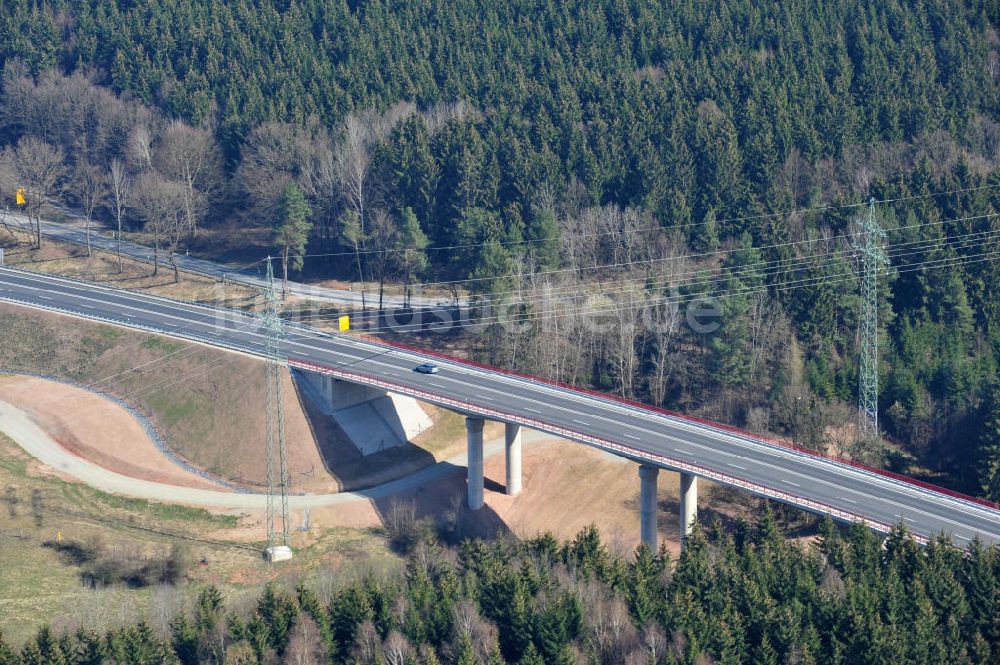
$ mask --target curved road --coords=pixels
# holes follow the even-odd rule
[[[135,478],[112,471],[69,452],[43,430],[22,410],[4,401],[0,401],[0,430],[31,455],[48,466],[102,491],[155,501],[183,503],[189,505],[227,509],[265,509],[267,495],[190,488]],[[410,490],[454,472],[466,464],[466,456],[462,454],[422,469],[405,477],[364,490],[327,494],[289,495],[289,503],[292,508],[308,508],[384,498],[405,491]],[[501,451],[504,444],[501,438],[486,445],[486,453],[491,455]]]
[[[944,532],[962,544],[978,536],[986,543],[1000,543],[1000,510],[846,464],[793,450],[742,433],[524,377],[519,377],[453,360],[436,360],[442,372],[428,377],[411,371],[415,365],[434,358],[421,353],[342,335],[331,335],[303,326],[289,326],[283,348],[291,366],[327,374],[340,379],[385,388],[468,414],[514,423],[591,445],[643,463],[689,473],[845,521],[861,521],[882,532],[902,520],[919,539]],[[148,330],[263,357],[266,341],[258,320],[244,314],[4,268],[0,270],[0,299],[138,329]]]

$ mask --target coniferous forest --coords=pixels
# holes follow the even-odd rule
[[[7,182],[31,180],[20,165],[33,154],[39,191],[127,229],[149,232],[168,259],[183,246],[258,260],[268,249],[241,240],[263,230],[293,277],[354,279],[380,292],[387,282],[440,292],[469,293],[535,326],[501,332],[490,326],[463,343],[484,360],[789,437],[802,444],[906,471],[913,463],[964,491],[1000,498],[1000,389],[995,378],[1000,337],[995,246],[1000,200],[1000,41],[997,4],[981,0],[767,3],[727,0],[707,3],[589,2],[292,2],[11,0],[0,13],[0,60],[4,67],[0,144],[6,145]],[[853,234],[873,197],[890,265],[881,294],[881,424],[905,452],[888,456],[878,444],[830,435],[857,392],[858,258]],[[723,325],[709,334],[692,332],[675,306],[706,294],[718,296]],[[112,186],[98,199],[100,175],[132,186],[131,198],[113,205]],[[594,333],[595,314],[607,332]]]
[[[1000,4],[992,0],[831,0],[806,2],[593,0],[411,0],[5,0],[0,8],[0,183],[5,204],[26,183],[33,202],[59,203],[156,244],[165,263],[185,249],[242,264],[274,253],[292,278],[359,281],[376,308],[385,287],[463,298],[531,325],[456,331],[448,343],[483,361],[712,418],[1000,501]],[[472,663],[1000,663],[1000,560],[995,549],[916,545],[898,531],[884,542],[859,526],[842,535],[826,523],[816,547],[788,543],[767,516],[758,525],[697,535],[676,563],[662,553],[614,554],[589,530],[565,545],[546,537],[521,543],[470,541],[454,551],[419,545],[401,577],[369,577],[326,593],[270,587],[246,612],[231,611],[213,587],[202,592],[195,614],[176,617],[166,638],[142,623],[103,634],[42,632],[20,650],[0,642],[0,663],[229,662]],[[879,284],[880,422],[885,441],[866,439],[842,424],[854,421],[858,380],[858,225],[872,199],[889,264]],[[721,325],[707,332],[685,324],[685,306],[706,295],[718,302]]]
[[[776,4],[729,0],[706,3],[592,2],[294,2],[10,0],[0,11],[0,140],[5,198],[15,183],[32,182],[35,201],[57,200],[113,225],[147,234],[169,261],[180,248],[254,260],[275,251],[293,277],[353,279],[381,292],[387,282],[474,297],[534,326],[500,331],[491,326],[460,343],[483,360],[780,435],[805,445],[905,471],[920,467],[938,481],[984,496],[1000,498],[999,274],[995,255],[1000,198],[1000,21],[996,2],[958,0]],[[900,447],[889,454],[877,443],[830,435],[857,397],[858,365],[857,221],[874,198],[889,264],[881,289],[881,426]],[[676,307],[706,294],[718,297],[723,324],[709,333],[692,331]],[[116,197],[112,183],[131,184],[132,197]]]
[[[757,525],[742,524],[727,536],[718,528],[695,533],[677,562],[643,547],[627,557],[611,552],[592,527],[564,544],[547,535],[523,542],[469,540],[454,551],[419,542],[398,576],[367,575],[318,592],[306,583],[291,589],[269,584],[255,600],[235,609],[215,587],[203,587],[190,611],[172,617],[166,637],[141,622],[99,634],[85,626],[63,633],[44,628],[17,652],[0,638],[0,661],[3,665],[129,663],[347,663],[361,665],[552,663],[774,665],[843,664],[986,665],[1000,658],[1000,615],[996,612],[1000,581],[1000,557],[975,542],[965,552],[941,540],[920,548],[900,526],[884,542],[861,525],[842,534],[829,522],[822,523],[818,542],[807,548],[787,541],[768,512]]]

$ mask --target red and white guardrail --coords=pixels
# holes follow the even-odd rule
[[[653,453],[533,418],[484,406],[425,390],[410,387],[360,372],[327,366],[296,359],[289,359],[289,366],[304,370],[381,388],[426,401],[454,408],[463,412],[518,424],[559,435],[637,460],[646,460],[675,470],[688,472],[724,484],[737,487],[758,495],[794,505],[817,513],[824,514],[846,521],[862,523],[875,530],[887,533],[892,529],[892,525],[827,504],[772,488],[698,465]],[[927,538],[920,534],[912,534],[916,541],[926,544]]]

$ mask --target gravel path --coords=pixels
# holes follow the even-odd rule
[[[42,463],[102,491],[155,501],[228,509],[265,509],[266,495],[188,488],[133,478],[111,471],[67,451],[43,430],[22,410],[4,401],[0,401],[0,430]],[[467,464],[464,453],[418,471],[406,477],[364,490],[331,494],[299,495],[288,496],[290,508],[315,507],[384,498],[434,481],[450,474],[462,472]],[[504,439],[497,439],[486,444],[485,453],[490,456],[503,451]],[[526,442],[547,437],[539,433],[527,431],[524,437]]]

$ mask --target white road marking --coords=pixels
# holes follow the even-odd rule
[[[785,483],[796,487],[800,487],[802,486],[798,484],[788,480],[783,480]]]
[[[632,435],[627,433],[625,433],[625,436],[632,439],[641,441],[641,438],[637,436]]]
[[[803,455],[747,436],[716,431],[703,425],[646,411],[634,406],[616,405],[539,382],[517,378],[455,364],[452,368],[479,381],[512,386],[533,392],[556,396],[563,400],[601,409],[620,418],[595,417],[619,427],[652,434],[655,440],[682,442],[716,455],[734,455],[720,446],[747,449],[758,455],[798,462],[798,466],[811,466],[809,475],[789,470],[791,475],[832,487],[838,485],[813,474],[824,471],[868,486],[927,501],[941,498],[963,514],[994,517],[995,511],[942,497],[935,493],[867,474],[816,458],[807,458]],[[199,328],[209,326],[207,322],[192,319],[192,315],[209,309],[185,304],[173,304],[157,298],[135,294],[120,295],[93,287],[83,289],[61,279],[18,276],[17,290],[25,289],[23,282],[50,285],[54,282],[60,283],[60,290],[40,289],[68,297],[75,301],[85,299],[118,309],[145,312],[154,315],[154,324],[166,318],[184,321],[186,327]],[[322,348],[323,355],[330,358],[356,358],[367,363],[375,347],[359,340],[339,340],[353,350],[367,354],[365,358],[359,358],[341,348]],[[666,420],[679,435],[689,432],[712,440],[708,446],[632,425],[637,420],[661,426]],[[233,332],[247,338],[264,338],[256,331],[257,323],[248,316],[228,312],[223,315],[235,325]],[[858,495],[910,509],[911,505],[902,505],[886,496],[884,491],[873,495],[860,491]],[[154,312],[121,303],[125,297],[158,309]],[[964,526],[944,516],[914,508],[913,512]],[[424,355],[406,354],[377,349],[377,355],[408,355],[425,360]],[[327,336],[313,335],[314,343],[325,345],[334,341]],[[487,385],[478,388],[506,396],[510,396],[511,390],[498,390]],[[577,412],[558,404],[551,404],[548,411]],[[192,336],[205,335],[205,331],[191,330]],[[685,454],[696,454],[682,449],[675,449]],[[859,503],[845,497],[839,498],[852,503]],[[217,317],[220,313],[211,310],[212,317]],[[182,313],[182,318],[166,312]]]
[[[676,452],[683,454],[693,455],[696,454],[690,451],[677,448],[672,449]]]
[[[849,502],[855,504],[859,503],[858,502],[852,499],[845,497],[838,497],[839,500],[841,500]]]
[[[746,471],[747,469],[746,467],[733,463],[728,463],[729,466]]]

